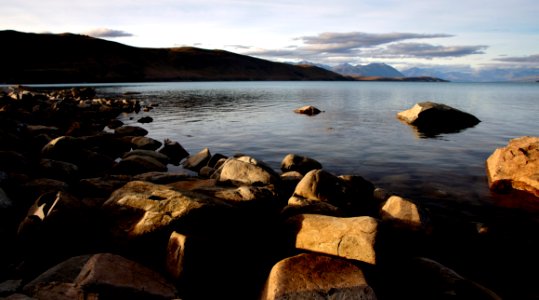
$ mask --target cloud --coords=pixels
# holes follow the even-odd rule
[[[132,34],[121,30],[117,30],[106,28],[98,28],[82,33],[93,37],[100,38],[109,38],[126,37],[130,37],[134,35]]]
[[[522,63],[539,64],[539,54],[535,54],[535,55],[524,56],[508,57],[498,58],[494,60],[502,62],[518,63]]]
[[[429,59],[434,58],[438,58],[461,57],[476,54],[484,54],[484,49],[489,47],[484,45],[462,46],[445,46],[422,43],[398,43],[396,44],[392,44],[382,49],[378,49],[372,53],[372,57],[379,57],[390,58],[394,57],[401,58],[425,58]]]
[[[439,38],[453,37],[453,35],[442,33],[427,34],[411,33],[375,33],[353,32],[341,33],[327,32],[312,36],[305,36],[294,39],[298,44],[290,47],[275,49],[246,48],[242,53],[248,55],[280,60],[308,60],[322,63],[349,62],[359,61],[367,59],[400,59],[417,58],[422,59],[445,58],[452,58],[484,53],[488,46],[482,45],[467,45],[445,46],[426,43],[401,42],[407,40]]]
[[[365,48],[369,48],[381,45],[405,40],[414,39],[441,38],[450,37],[454,36],[452,35],[440,33],[436,34],[399,33],[373,33],[355,32],[341,33],[328,32],[324,33],[321,33],[316,36],[306,36],[295,39],[301,41],[306,44],[305,49],[313,51],[320,51],[334,53],[340,53],[347,52],[354,49]]]

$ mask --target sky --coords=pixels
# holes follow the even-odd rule
[[[74,33],[88,35],[138,47],[161,48],[188,46],[210,49],[221,49],[276,61],[296,62],[303,61],[333,65],[343,63],[360,64],[383,62],[402,70],[411,67],[443,66],[456,69],[460,68],[527,67],[539,68],[539,0],[344,0],[274,0],[270,1],[246,0],[75,0],[1,0],[0,30],[12,30],[40,33]]]

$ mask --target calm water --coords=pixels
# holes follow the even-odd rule
[[[485,161],[496,148],[505,146],[510,139],[527,135],[539,136],[539,83],[426,83],[369,82],[206,82],[202,83],[160,83],[122,84],[98,88],[99,93],[108,94],[135,92],[141,93],[132,97],[158,105],[153,111],[120,117],[127,124],[136,124],[149,130],[149,136],[161,140],[168,138],[179,142],[192,154],[207,146],[212,153],[231,155],[241,152],[265,161],[278,170],[282,158],[289,153],[307,155],[320,161],[326,170],[336,174],[354,174],[362,176],[379,186],[408,197],[445,206],[452,203],[466,203],[473,206],[498,201],[488,190],[485,172]],[[423,101],[440,102],[473,114],[482,121],[476,126],[457,133],[440,135],[435,138],[423,138],[412,128],[396,119],[396,113]],[[314,105],[325,112],[313,117],[295,114],[292,110],[304,105]],[[143,116],[152,116],[155,122],[141,125],[135,121]]]

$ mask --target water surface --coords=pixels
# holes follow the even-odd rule
[[[133,96],[147,104],[158,104],[151,112],[120,116],[122,121],[149,129],[149,136],[161,140],[168,138],[179,142],[192,154],[207,146],[212,153],[220,153],[228,156],[241,152],[265,161],[278,170],[282,159],[288,152],[309,156],[321,162],[326,170],[336,174],[354,174],[362,176],[379,186],[408,197],[444,207],[453,204],[464,203],[473,207],[504,200],[492,195],[488,189],[484,162],[495,149],[506,145],[510,139],[526,135],[539,136],[537,117],[539,113],[539,85],[531,83],[444,83],[382,82],[206,82],[188,83],[171,83],[118,84],[98,88],[98,92],[106,95],[130,92],[141,93]],[[422,101],[432,101],[446,104],[475,115],[482,123],[457,133],[441,134],[434,138],[424,138],[411,127],[396,119],[397,112],[405,110]],[[292,110],[304,105],[314,105],[325,112],[313,117],[295,114]],[[135,121],[145,115],[153,117],[155,122],[141,125]]]

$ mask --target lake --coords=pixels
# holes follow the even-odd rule
[[[520,204],[492,194],[488,189],[484,162],[496,148],[505,146],[510,139],[526,135],[539,136],[539,83],[458,83],[394,82],[178,82],[172,83],[135,83],[98,86],[98,93],[109,96],[129,92],[139,93],[131,96],[148,104],[158,105],[155,109],[135,115],[124,115],[119,118],[127,124],[140,126],[148,129],[150,137],[160,140],[167,138],[180,142],[192,155],[207,146],[212,154],[219,153],[230,156],[240,152],[264,161],[278,171],[283,157],[289,153],[309,156],[321,162],[325,169],[337,175],[346,174],[361,175],[378,186],[434,207],[463,209],[471,214],[474,208],[492,204],[529,208],[536,204]],[[475,115],[482,122],[474,127],[455,133],[426,138],[396,118],[398,112],[411,108],[415,103],[425,101],[439,102]],[[296,114],[293,110],[304,105],[313,105],[324,111],[315,117]],[[152,116],[153,123],[141,124],[136,122],[141,116]]]

